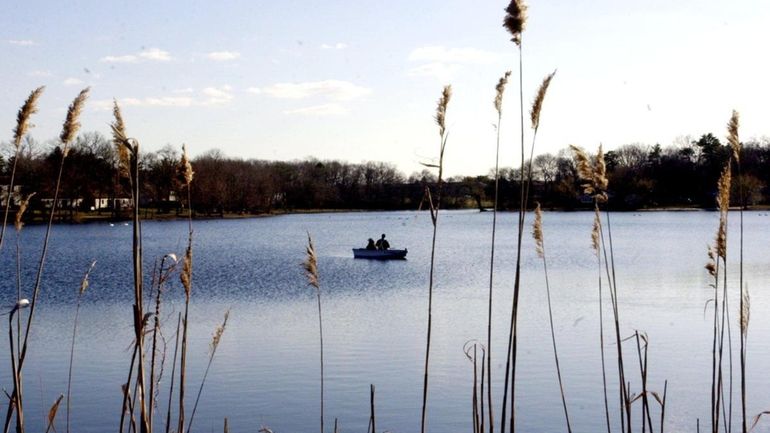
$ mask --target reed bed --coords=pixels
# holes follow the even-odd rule
[[[144,284],[142,223],[139,212],[141,187],[139,141],[128,136],[120,108],[115,101],[111,127],[118,157],[117,172],[129,185],[133,202],[132,229],[133,306],[132,311],[133,339],[126,381],[123,385],[119,432],[152,433],[165,362],[167,342],[163,335],[162,304],[175,274],[184,292],[184,309],[178,313],[165,419],[165,432],[191,433],[203,391],[229,318],[229,309],[213,334],[206,364],[190,416],[186,418],[187,363],[193,271],[192,182],[195,174],[184,145],[176,179],[187,192],[188,241],[179,268],[176,254],[164,255],[152,278],[150,297],[145,296]],[[594,216],[590,239],[598,270],[599,340],[604,417],[607,432],[633,433],[639,420],[642,433],[665,432],[668,380],[664,381],[662,394],[654,390],[650,382],[650,338],[641,330],[628,331],[622,325],[610,213],[605,206],[611,195],[603,148],[591,155],[581,148],[572,146],[583,193],[592,199]],[[512,0],[505,10],[504,25],[517,48],[519,76],[520,136],[519,208],[517,214],[516,255],[504,375],[499,419],[495,420],[493,384],[492,339],[500,142],[503,97],[511,72],[505,72],[497,83],[494,104],[496,112],[495,188],[491,235],[486,346],[471,339],[462,349],[471,364],[471,425],[474,433],[494,432],[495,421],[500,423],[500,433],[516,432],[518,329],[522,274],[523,238],[532,182],[532,164],[543,105],[555,71],[545,76],[535,95],[529,113],[532,136],[528,159],[525,144],[522,36],[527,23],[527,6],[520,0]],[[734,170],[739,181],[740,229],[738,308],[741,433],[749,433],[769,411],[754,416],[749,428],[746,371],[750,299],[743,266],[744,207],[746,202],[741,180],[739,115],[734,110],[727,126],[730,150],[717,186],[718,225],[713,245],[709,245],[707,270],[712,278],[713,310],[711,329],[710,426],[712,433],[733,431],[733,371],[730,299],[737,296],[728,284],[728,219]],[[20,239],[24,214],[32,194],[23,199],[15,215],[16,241],[16,302],[8,313],[8,336],[13,388],[10,394],[4,429],[7,433],[13,423],[17,433],[25,432],[23,368],[42,280],[65,161],[80,127],[79,118],[90,90],[83,89],[69,107],[59,140],[60,158],[52,203],[30,300],[22,296]],[[446,117],[453,87],[446,85],[438,101],[434,119],[440,132],[438,162],[424,165],[438,171],[436,186],[424,188],[424,200],[428,203],[432,226],[420,432],[428,431],[427,421],[438,226],[444,173],[444,155],[448,137]],[[533,235],[538,258],[542,260],[551,344],[567,433],[573,432],[558,349],[540,203],[534,209]],[[320,352],[320,432],[325,433],[325,407],[324,344],[321,291],[316,250],[308,232],[303,268],[308,284],[316,290]],[[40,87],[32,91],[18,112],[13,141],[15,151],[0,237],[1,250],[9,216],[19,150],[45,87]],[[71,431],[71,393],[80,307],[95,261],[85,274],[76,297],[66,395],[62,393],[49,409],[45,431],[56,431],[55,422],[61,401],[66,401],[66,432]],[[631,377],[637,380],[624,346],[634,345],[638,366],[638,392],[633,392]],[[368,431],[376,433],[375,386],[370,386]],[[606,362],[613,345],[617,376],[609,385]],[[617,388],[617,400],[610,404],[611,388]],[[611,322],[605,323],[605,309],[612,311]],[[224,418],[224,432],[230,430],[228,418]],[[610,414],[611,407],[618,412],[616,421]],[[22,311],[29,311],[23,328]],[[175,408],[177,417],[174,430],[172,413]],[[154,302],[154,309],[144,307],[146,302]],[[608,326],[611,342],[604,340]],[[334,433],[340,428],[334,418]],[[258,431],[273,432],[267,426]]]

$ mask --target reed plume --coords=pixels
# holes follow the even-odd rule
[[[437,107],[435,116],[435,120],[439,128],[439,132],[442,137],[445,135],[446,127],[445,120],[447,107],[452,95],[452,90],[451,85],[448,85],[443,88],[442,95],[437,103]]]
[[[324,433],[324,360],[322,322],[321,297],[321,292],[319,283],[317,258],[314,246],[310,235],[308,232],[308,244],[306,248],[306,258],[303,264],[304,272],[309,284],[315,288],[317,299],[319,327],[320,353],[320,418],[320,432]]]
[[[14,226],[17,232],[20,232],[23,226],[23,217],[29,205],[31,199],[36,193],[34,192],[27,195],[21,202],[18,210],[15,216]]]
[[[598,258],[600,254],[600,240],[601,220],[599,210],[598,208],[594,208],[594,217],[592,230],[591,235],[591,240],[592,248],[595,252]]]
[[[42,86],[31,92],[18,112],[17,117],[17,123],[13,132],[14,134],[13,141],[15,149],[8,188],[4,212],[2,228],[0,228],[0,250],[2,247],[3,241],[7,224],[15,178],[17,164],[20,154],[22,139],[33,125],[29,122],[31,116],[38,111],[37,102],[46,87]]]
[[[74,140],[81,126],[79,119],[81,112],[89,93],[90,89],[88,86],[87,88],[83,89],[70,105],[68,109],[65,121],[63,125],[62,131],[59,137],[63,146],[62,152],[65,157],[69,154],[69,144]]]
[[[127,178],[131,178],[130,168],[131,154],[133,149],[126,134],[125,125],[120,108],[116,100],[113,100],[113,110],[114,120],[111,126],[113,137],[113,142],[116,148],[118,157],[118,170],[121,177]]]
[[[426,427],[427,403],[429,375],[429,365],[432,324],[432,304],[435,266],[435,251],[439,211],[441,203],[441,195],[443,187],[443,158],[447,139],[445,119],[448,106],[452,93],[452,89],[451,85],[445,85],[442,91],[442,95],[438,101],[435,119],[439,127],[440,141],[439,159],[437,165],[427,165],[438,169],[437,190],[436,199],[435,204],[430,193],[430,188],[426,186],[426,195],[430,203],[431,216],[433,227],[429,276],[428,311],[426,345],[424,369],[423,392],[421,419],[421,433],[425,433]]]
[[[543,103],[550,83],[556,72],[555,71],[545,77],[540,86],[537,93],[530,112],[531,126],[533,130],[537,130],[539,127],[540,119],[540,115],[542,108]]]
[[[728,133],[727,139],[732,151],[732,157],[738,164],[740,161],[740,150],[741,146],[739,138],[739,113],[733,109],[731,117],[727,125]]]
[[[519,46],[521,43],[521,36],[526,26],[527,14],[526,16],[527,6],[522,0],[512,0],[505,9],[506,14],[503,21],[503,27],[507,29],[512,36],[511,40]]]
[[[215,354],[219,345],[226,328],[230,312],[229,308],[225,313],[223,321],[221,325],[217,326],[212,336],[212,339],[209,345],[209,360],[201,382],[193,409],[191,413],[190,421],[187,428],[187,433],[190,433],[194,418],[205,383],[207,377],[215,356]]]
[[[717,203],[718,205],[720,215],[719,226],[716,241],[716,249],[717,255],[723,259],[726,259],[727,249],[727,214],[729,210],[731,177],[730,166],[728,164],[723,171],[718,181]]]
[[[188,187],[193,181],[194,173],[192,166],[188,157],[186,145],[182,144],[182,154],[179,167],[180,167],[180,173],[184,180]]]
[[[502,105],[505,88],[507,84],[509,78],[511,74],[511,71],[506,71],[504,75],[499,79],[498,83],[495,88],[496,90],[496,95],[494,101],[494,106],[499,116],[502,114]]]
[[[37,102],[45,89],[44,85],[32,91],[20,109],[17,114],[17,124],[13,131],[14,135],[13,139],[14,145],[17,150],[20,148],[22,139],[27,133],[29,129],[34,126],[29,122],[30,116],[38,112]]]
[[[62,400],[65,396],[60,394],[60,395],[57,399],[53,404],[49,410],[47,418],[47,427],[44,433],[47,433],[52,430],[56,432],[54,424],[58,409]]]

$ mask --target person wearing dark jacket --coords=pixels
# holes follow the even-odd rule
[[[378,250],[388,250],[390,247],[389,243],[385,238],[386,234],[382,234],[380,239],[378,240],[377,241],[375,245]]]

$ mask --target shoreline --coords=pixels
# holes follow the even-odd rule
[[[195,221],[224,220],[263,218],[288,215],[317,214],[352,213],[385,212],[418,211],[415,209],[297,209],[289,211],[275,211],[267,213],[226,213],[218,215],[196,214],[191,218]],[[130,221],[130,218],[122,218],[107,214],[98,215],[85,212],[77,212],[72,215],[62,214],[54,220],[54,224],[87,224],[103,222],[121,222]],[[676,212],[717,212],[717,207],[710,208],[677,206],[626,210],[610,210],[611,212],[620,213]],[[185,214],[166,213],[159,214],[149,211],[139,218],[143,221],[170,221],[185,220],[189,217]],[[551,212],[593,212],[592,207],[567,209],[561,208],[545,208]],[[770,205],[755,205],[746,207],[743,211],[770,211]],[[28,225],[38,225],[46,223],[44,215],[37,214],[35,218],[24,223]],[[456,209],[443,209],[449,211],[461,211],[492,212],[492,209],[460,208]],[[517,212],[516,208],[509,210],[498,210],[498,212],[505,213]],[[734,205],[729,210],[735,212],[741,209]]]

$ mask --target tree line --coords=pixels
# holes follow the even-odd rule
[[[211,150],[192,160],[196,181],[189,192],[193,210],[197,215],[252,214],[304,210],[376,210],[419,209],[423,204],[425,186],[437,183],[436,174],[427,169],[407,176],[390,163],[378,162],[351,163],[342,161],[310,159],[290,161],[271,161],[228,157],[218,150]],[[605,154],[609,181],[610,207],[620,210],[665,207],[713,207],[717,180],[730,152],[713,134],[704,134],[700,138],[663,148],[659,145],[627,144]],[[90,211],[118,216],[125,209],[130,186],[118,172],[118,157],[112,141],[98,132],[86,132],[78,136],[65,163],[60,196],[67,200],[62,206],[64,212]],[[187,206],[188,194],[179,178],[180,149],[167,145],[158,151],[142,153],[140,158],[141,208],[150,209],[156,214],[178,213]],[[589,205],[581,191],[573,156],[566,148],[555,154],[547,153],[536,156],[526,168],[525,178],[532,177],[531,194],[543,206],[560,209],[578,209]],[[62,156],[59,147],[44,145],[27,136],[24,140],[17,165],[18,196],[36,192],[30,208],[43,210],[51,196],[57,168]],[[741,157],[741,174],[734,173],[736,193],[742,192],[742,202],[747,205],[770,204],[770,139],[744,142]],[[495,177],[492,171],[488,175],[451,177],[442,186],[442,208],[488,208],[493,205]],[[516,209],[519,202],[520,169],[502,168],[498,174],[499,209]],[[7,185],[14,154],[9,152],[7,156],[0,156],[0,184]],[[7,196],[4,186],[3,199]]]

